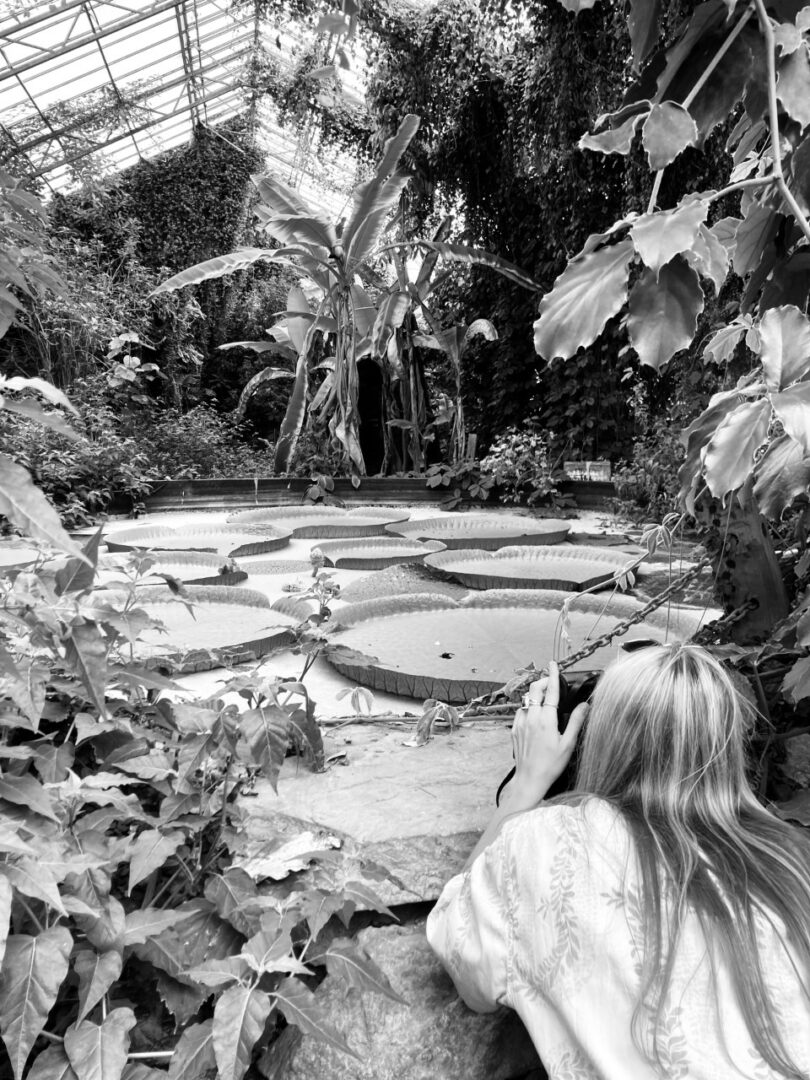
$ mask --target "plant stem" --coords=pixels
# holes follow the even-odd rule
[[[40,920],[19,893],[16,898],[19,903],[27,913],[36,926],[39,933],[43,933],[45,929]]]
[[[175,1052],[173,1049],[169,1051],[135,1052],[127,1054],[127,1060],[137,1060],[158,1059],[167,1060],[173,1057]]]
[[[750,4],[739,20],[702,73],[682,103],[682,107],[688,110],[731,46],[741,32],[755,9]],[[660,169],[656,173],[648,206],[647,213],[653,213],[656,205],[664,170]]]
[[[64,1044],[64,1039],[63,1037],[47,1031],[43,1029],[40,1033],[40,1035],[48,1040],[53,1043],[58,1044]]]
[[[772,26],[766,10],[764,0],[754,0],[766,45],[767,59],[769,116],[773,165],[773,177],[785,201],[793,214],[797,224],[810,242],[810,223],[788,188],[784,175],[781,156],[776,80],[776,44]]]

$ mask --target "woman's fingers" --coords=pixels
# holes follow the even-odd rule
[[[559,678],[559,669],[558,664],[554,661],[549,662],[549,673],[543,701],[544,705],[554,708],[559,706],[560,695]]]

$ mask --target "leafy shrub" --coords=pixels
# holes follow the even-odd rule
[[[262,449],[255,450],[244,440],[242,428],[231,418],[206,405],[199,405],[183,414],[169,409],[153,419],[138,432],[153,471],[164,477],[179,478],[245,476],[273,476],[273,455],[271,446],[265,443]]]
[[[548,444],[533,422],[527,421],[521,427],[512,426],[494,441],[487,454],[480,463],[481,472],[489,479],[491,484],[500,487],[502,500],[511,503],[526,503],[533,505],[556,490],[548,457]]]
[[[484,473],[476,460],[462,460],[452,464],[440,463],[430,466],[426,473],[426,486],[433,489],[443,487],[448,489],[447,497],[441,503],[448,509],[452,509],[466,499],[486,501],[495,482]]]
[[[677,497],[679,489],[678,470],[683,461],[685,450],[679,439],[679,426],[666,417],[659,417],[652,421],[647,431],[635,441],[631,460],[620,462],[612,473],[617,495],[616,510],[634,520],[659,521],[677,509]]]

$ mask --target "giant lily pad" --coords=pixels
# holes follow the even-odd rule
[[[406,521],[409,516],[409,511],[361,507],[350,510],[331,506],[287,506],[253,509],[232,513],[227,520],[235,526],[269,524],[291,532],[294,537],[316,539],[333,537],[337,538],[385,535],[386,525]]]
[[[226,525],[190,526],[176,529],[166,526],[124,530],[109,534],[106,538],[108,550],[117,551],[141,549],[208,552],[226,556],[253,556],[280,549],[289,544],[291,532],[269,525],[242,527]]]
[[[424,561],[425,556],[445,551],[444,544],[434,541],[423,542],[394,538],[380,538],[335,540],[325,541],[312,550],[320,550],[324,557],[326,564],[334,567],[348,569],[381,569],[400,563]]]
[[[480,589],[553,589],[569,591],[581,591],[608,584],[617,572],[626,571],[637,560],[632,556],[599,548],[583,547],[564,544],[559,546],[505,547],[495,552],[475,549],[446,551],[426,556],[425,563],[442,576],[450,577],[471,588]]]
[[[0,571],[21,569],[34,563],[40,555],[39,551],[35,548],[15,540],[0,541]]]
[[[387,532],[412,540],[437,540],[450,549],[467,548],[492,550],[511,545],[548,545],[563,542],[571,529],[567,522],[553,519],[543,519],[513,514],[486,514],[446,513],[438,517],[413,520],[387,526]]]
[[[220,666],[224,658],[234,662],[259,657],[292,641],[292,628],[301,620],[294,615],[272,608],[267,597],[256,591],[234,587],[186,586],[180,598],[167,587],[149,586],[138,590],[137,605],[164,626],[165,632],[153,628],[143,631],[135,647],[136,656],[154,662],[167,657],[179,671],[198,671]]]
[[[235,585],[247,579],[248,574],[229,557],[203,552],[181,552],[157,550],[149,553],[148,557],[150,565],[145,569],[143,578],[137,583],[144,587],[160,583],[154,579],[167,575],[185,584],[229,586]]]
[[[425,594],[385,598],[352,605],[338,612],[339,624],[331,634],[333,645],[346,647],[326,651],[336,669],[356,683],[405,697],[461,702],[499,688],[519,670],[532,662],[540,668],[555,656],[555,642],[560,642],[560,611],[565,600],[573,598],[568,629],[571,651],[578,650],[585,641],[603,634],[644,606],[632,598],[617,595],[609,599],[555,591],[495,590],[454,601],[447,597]],[[615,657],[620,641],[643,638],[661,641],[683,640],[698,630],[700,611],[666,608],[657,610],[626,634],[575,666],[580,669],[601,669]],[[567,653],[558,649],[557,658]]]

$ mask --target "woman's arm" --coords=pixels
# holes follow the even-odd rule
[[[466,863],[465,870],[496,839],[505,821],[514,814],[532,809],[540,803],[550,787],[565,768],[570,758],[588,711],[587,704],[579,705],[573,712],[564,733],[558,731],[559,671],[557,663],[552,661],[549,666],[549,675],[531,684],[525,707],[517,711],[512,731],[512,737],[515,761],[515,774],[501,795],[500,803]]]

